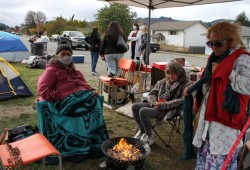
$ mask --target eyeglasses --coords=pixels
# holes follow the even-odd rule
[[[214,47],[217,48],[221,48],[224,44],[226,41],[227,40],[213,40],[215,41],[210,41],[206,42],[207,46],[210,48]]]

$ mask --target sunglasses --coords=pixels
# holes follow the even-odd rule
[[[226,41],[227,40],[213,40],[215,41],[210,41],[206,42],[207,46],[210,48],[214,47],[217,48],[221,48],[224,44]]]

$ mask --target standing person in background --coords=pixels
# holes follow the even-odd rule
[[[244,126],[246,118],[246,111],[249,99],[250,91],[250,54],[244,50],[244,46],[241,39],[241,33],[240,26],[235,23],[226,22],[222,22],[212,26],[208,30],[207,36],[208,40],[207,44],[213,51],[208,60],[207,65],[200,80],[190,87],[186,88],[184,93],[187,97],[192,96],[193,91],[197,90],[195,101],[196,101],[195,105],[198,111],[196,115],[197,118],[195,122],[196,131],[193,140],[193,145],[198,147],[196,163],[196,170],[208,170],[221,169],[222,166],[229,152],[240,133],[241,128]],[[237,169],[237,154],[235,151],[227,168],[229,170]],[[241,141],[237,148],[242,147],[243,143]]]
[[[91,67],[92,75],[95,75],[96,76],[100,74],[97,72],[96,71],[96,67],[98,60],[99,56],[99,52],[100,42],[101,44],[100,36],[98,30],[99,29],[95,26],[94,26],[91,33],[90,34],[90,35],[85,38],[85,41],[90,44],[91,61]]]
[[[119,35],[123,36],[123,37],[126,42],[123,31],[118,22],[115,21],[111,21],[103,36],[101,40],[101,44],[99,54],[100,52],[100,56],[103,60],[105,59],[107,67],[108,67],[108,76],[111,77],[115,76],[117,74],[118,70],[118,63],[119,61],[123,56],[124,55],[117,46],[117,43]]]
[[[133,26],[133,32],[132,30],[128,37],[128,40],[131,41],[130,47],[131,51],[131,59],[135,59],[135,56],[137,60],[141,60],[140,59],[139,55],[140,57],[139,49],[141,45],[141,32],[139,28],[139,25],[136,23],[134,23]]]
[[[148,32],[148,28],[149,27],[145,26],[144,27],[142,30],[141,42],[140,51],[140,55],[144,56],[143,57],[143,60],[144,64],[150,65],[149,64],[149,55],[150,51],[148,52],[148,56],[146,56],[147,54],[146,52],[147,48],[147,44]]]

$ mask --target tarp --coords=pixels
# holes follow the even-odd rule
[[[2,57],[6,60],[10,62],[19,62],[26,58],[27,58],[31,55],[30,54],[28,50],[17,35],[9,33],[2,31],[0,31],[0,56]]]
[[[31,96],[33,95],[31,91],[27,85],[25,83],[20,76],[19,72],[9,63],[4,59],[1,56],[0,59],[0,101],[19,96]]]

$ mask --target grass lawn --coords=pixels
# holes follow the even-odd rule
[[[15,63],[11,64],[20,72],[22,79],[26,81],[28,85],[35,95],[31,97],[21,98],[17,98],[5,101],[0,103],[0,112],[2,107],[8,107],[10,114],[9,115],[5,114],[1,116],[0,113],[0,132],[6,127],[11,128],[23,124],[29,124],[34,126],[38,124],[37,119],[37,115],[35,110],[27,111],[23,111],[19,108],[24,107],[31,108],[34,103],[34,100],[38,97],[36,88],[39,75],[43,72],[43,70],[37,69],[27,69],[24,64]],[[174,133],[170,145],[167,149],[156,136],[155,145],[152,145],[150,154],[145,160],[145,169],[150,170],[182,170],[187,169],[189,170],[194,169],[195,160],[183,161],[179,159],[183,149],[183,144],[182,135]],[[110,137],[127,136],[133,136],[135,133],[136,125],[133,119],[126,117],[104,107],[104,115],[109,133]],[[88,159],[82,162],[78,163],[73,163],[65,161],[63,163],[63,170],[97,170],[99,165],[105,158],[103,157],[98,159]],[[88,81],[92,87],[98,87],[98,83],[97,79],[90,75],[85,75],[85,77]],[[41,168],[39,164],[32,163],[21,168],[23,170],[38,170]],[[157,128],[162,134],[163,136],[167,138],[170,131],[169,127],[161,126]],[[57,165],[53,166],[49,165],[44,168],[47,170],[51,170],[58,169]]]

